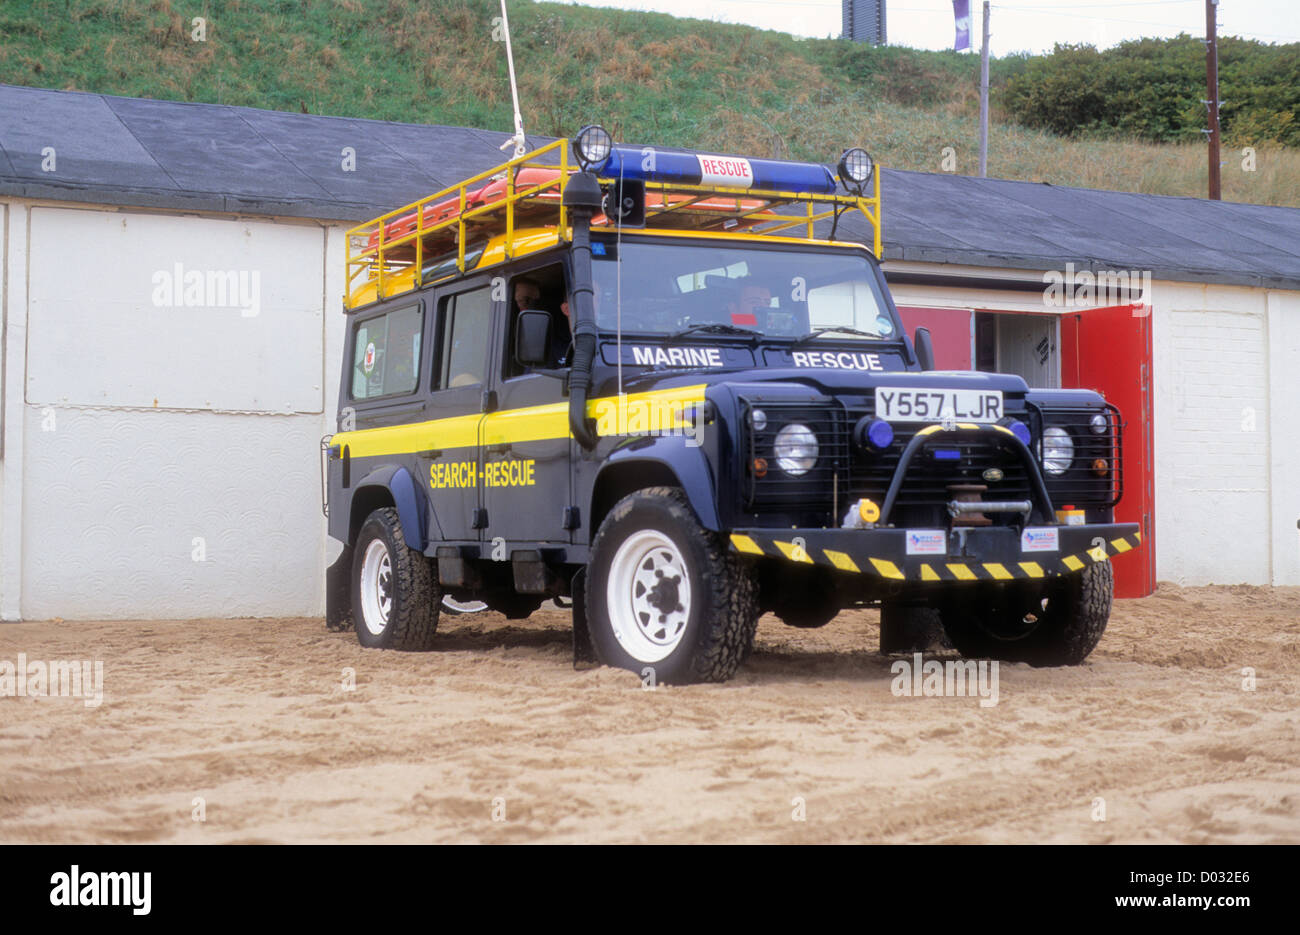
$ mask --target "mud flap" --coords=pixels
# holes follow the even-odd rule
[[[337,560],[326,571],[326,624],[328,629],[334,631],[348,631],[354,629],[354,623],[351,604],[351,570],[353,558],[353,548],[345,545]]]
[[[573,664],[575,669],[584,669],[599,665],[591,639],[587,620],[585,598],[586,568],[579,570],[572,579],[571,588],[573,627]]]

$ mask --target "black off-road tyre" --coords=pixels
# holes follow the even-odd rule
[[[953,646],[964,656],[1027,663],[1036,667],[1049,667],[1081,664],[1099,643],[1107,624],[1113,599],[1113,573],[1109,560],[1090,565],[1080,572],[1053,579],[1047,587],[1045,608],[1039,603],[1027,616],[1023,595],[1018,598],[1016,587],[1007,587],[1005,600],[981,607],[946,604],[942,613],[944,627]]]
[[[722,682],[732,677],[753,646],[759,615],[757,583],[749,566],[727,547],[725,537],[702,528],[680,487],[654,487],[635,492],[620,500],[605,517],[594,540],[584,596],[592,646],[602,664],[631,670],[645,678],[649,668],[656,683]],[[617,626],[609,608],[611,575],[627,587],[615,586]],[[682,578],[688,586],[688,600],[682,601]],[[651,588],[637,587],[644,580],[655,582]],[[637,607],[653,609],[654,613],[639,613]],[[653,544],[657,540],[666,540],[671,547]],[[658,659],[645,658],[660,652],[667,653]],[[620,642],[620,632],[631,647]]]
[[[422,652],[432,648],[441,604],[441,595],[432,563],[421,553],[406,546],[396,509],[389,507],[372,512],[360,529],[354,549],[351,583],[351,598],[355,628],[361,646]],[[372,544],[383,543],[388,555],[387,586],[382,572],[376,575],[377,586],[373,601],[364,599],[366,563]],[[386,616],[379,610],[385,593],[389,602]],[[367,611],[373,614],[379,611],[368,623]]]

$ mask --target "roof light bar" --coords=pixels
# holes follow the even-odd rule
[[[594,160],[586,167],[603,177],[665,183],[688,184],[797,193],[835,194],[837,187],[836,179],[825,166],[817,164],[698,153],[614,144],[603,161]]]

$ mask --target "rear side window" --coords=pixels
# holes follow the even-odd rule
[[[491,322],[491,298],[489,286],[446,298],[443,306],[440,365],[434,389],[444,389],[483,383],[485,366]]]
[[[352,398],[359,400],[410,393],[418,386],[422,322],[420,307],[415,305],[359,322],[354,328]]]

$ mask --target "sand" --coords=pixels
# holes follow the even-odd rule
[[[36,622],[0,625],[0,660],[103,660],[104,696],[97,708],[68,697],[0,697],[0,841],[9,842],[1176,842],[1201,843],[1300,842],[1300,588],[1162,586],[1152,598],[1117,602],[1109,630],[1087,664],[1069,670],[1000,666],[997,705],[981,706],[977,697],[899,697],[890,659],[876,654],[878,619],[873,611],[848,612],[821,630],[799,631],[764,617],[756,651],[735,680],[725,684],[645,689],[636,674],[612,669],[573,670],[567,613],[549,607],[520,623],[490,613],[442,619],[437,650],[421,654],[362,650],[351,633],[330,633],[319,619],[250,619],[161,622]],[[1242,687],[1246,667],[1255,672],[1255,691]],[[345,690],[345,669],[355,670],[355,690]]]

